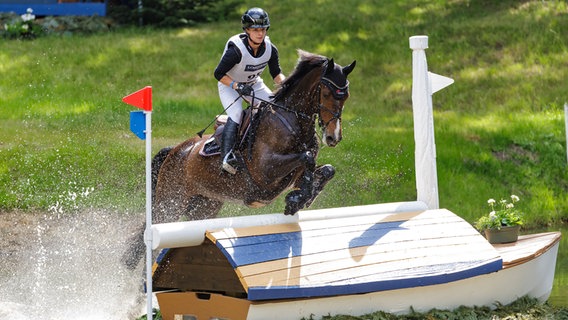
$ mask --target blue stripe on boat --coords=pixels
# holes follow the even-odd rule
[[[422,286],[441,284],[468,278],[480,275],[498,271],[502,269],[502,258],[477,267],[456,272],[427,276],[408,278],[387,279],[370,282],[337,284],[338,285],[331,284],[324,286],[302,286],[256,287],[250,287],[248,291],[248,299],[253,301],[258,300],[284,299],[291,298],[301,298],[355,294],[359,294],[380,291],[400,289]],[[439,265],[438,268],[445,268],[451,270],[455,265]]]

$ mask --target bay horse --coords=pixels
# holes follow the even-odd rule
[[[356,61],[345,67],[336,64],[333,59],[299,50],[299,59],[295,69],[276,91],[272,100],[263,102],[256,114],[249,131],[253,132],[248,147],[240,148],[241,167],[234,176],[222,170],[219,156],[202,156],[200,151],[212,135],[196,136],[174,147],[163,148],[154,158],[152,163],[153,205],[153,222],[158,223],[174,222],[183,216],[190,220],[215,218],[225,201],[238,202],[250,207],[260,207],[270,203],[287,190],[285,214],[292,215],[304,207],[309,207],[328,181],[335,175],[335,169],[330,165],[315,166],[319,148],[316,128],[316,118],[322,131],[322,143],[333,148],[342,140],[341,117],[344,105],[349,95],[347,77],[355,67]],[[142,225],[130,240],[130,247],[123,257],[123,262],[133,270],[144,253],[143,232],[146,226]]]

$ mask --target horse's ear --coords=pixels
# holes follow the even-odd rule
[[[335,66],[334,59],[332,58],[328,60],[327,66],[325,74],[331,74],[334,70]]]
[[[342,69],[343,73],[345,76],[346,77],[352,72],[356,64],[356,63],[355,59],[351,64],[347,66]]]

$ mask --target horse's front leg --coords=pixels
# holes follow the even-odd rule
[[[316,167],[316,162],[314,154],[310,151],[305,151],[302,155],[301,159],[304,163],[305,167],[298,184],[300,189],[289,192],[285,199],[286,204],[285,215],[293,215],[305,206],[313,198],[314,182],[314,174]]]
[[[317,167],[314,174],[314,179],[312,193],[310,199],[309,198],[304,207],[309,208],[313,202],[317,197],[327,183],[334,177],[335,173],[335,169],[331,164],[328,164]]]

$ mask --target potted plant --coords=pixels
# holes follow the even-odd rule
[[[507,243],[517,241],[520,228],[523,223],[522,214],[514,205],[520,200],[518,196],[514,195],[510,195],[511,201],[502,198],[499,202],[493,199],[489,199],[487,202],[491,210],[488,215],[483,216],[476,221],[475,226],[479,231],[484,233],[487,240],[491,243]]]

